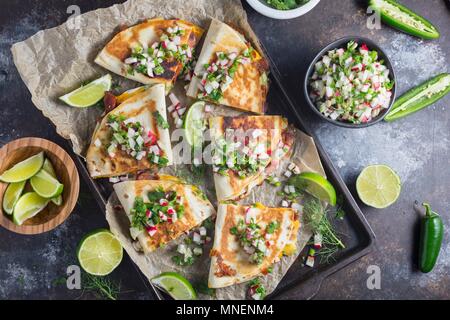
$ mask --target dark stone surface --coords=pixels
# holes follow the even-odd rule
[[[381,211],[361,206],[378,239],[377,251],[332,276],[324,282],[317,298],[326,299],[400,299],[430,298],[450,299],[450,261],[449,232],[445,234],[443,249],[436,269],[429,275],[420,274],[415,266],[418,214],[413,211],[413,202],[428,200],[443,217],[446,224],[450,225],[450,172],[449,168],[450,150],[450,96],[426,110],[392,124],[382,123],[366,129],[353,130],[335,127],[318,119],[307,107],[301,89],[304,75],[308,65],[318,51],[328,43],[343,36],[354,34],[368,37],[379,43],[394,61],[400,93],[440,72],[450,71],[450,12],[443,0],[403,0],[400,1],[430,19],[441,31],[441,38],[434,41],[422,41],[383,26],[380,30],[369,30],[366,26],[367,18],[363,1],[345,0],[322,0],[316,8],[305,16],[285,21],[273,20],[260,15],[246,5],[250,22],[280,69],[289,92],[328,152],[355,196],[354,185],[356,177],[362,168],[372,163],[386,163],[400,174],[403,184],[402,194],[398,202],[389,208]],[[78,242],[84,234],[96,228],[106,227],[106,221],[83,181],[79,201],[75,211],[64,225],[49,233],[37,236],[20,236],[0,228],[0,299],[15,298],[64,299],[93,298],[93,294],[67,290],[56,282],[64,275],[67,266],[76,262],[75,251]],[[0,13],[0,98],[2,102],[0,124],[0,146],[19,137],[38,136],[54,141],[69,150],[67,142],[57,136],[54,128],[32,104],[30,97],[13,64],[9,46],[27,38],[42,29],[57,26],[68,18],[66,10],[69,5],[78,4],[84,12],[95,8],[108,6],[118,1],[33,0],[19,1],[3,1]],[[122,299],[152,299],[127,256],[120,267],[111,277],[122,284]],[[369,290],[366,285],[367,269],[372,264],[381,268],[381,290]]]

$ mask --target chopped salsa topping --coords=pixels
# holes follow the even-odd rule
[[[200,93],[198,95],[199,100],[207,98],[218,103],[223,96],[223,93],[233,81],[234,76],[240,64],[246,64],[251,63],[253,48],[249,47],[240,54],[233,52],[229,53],[217,52],[212,62],[204,65],[202,73],[196,76],[202,77],[199,86]]]
[[[132,219],[132,227],[140,231],[145,230],[152,238],[158,231],[158,225],[165,223],[173,224],[179,220],[184,214],[185,209],[182,203],[183,201],[182,197],[177,195],[176,191],[165,191],[161,188],[158,188],[147,193],[148,201],[144,201],[143,197],[136,197],[133,208],[131,211]]]
[[[350,40],[346,49],[342,48],[331,50],[316,63],[314,72],[310,80],[311,91],[310,96],[315,103],[320,112],[331,119],[358,124],[367,123],[380,114],[382,110],[388,108],[391,100],[394,81],[390,79],[390,71],[385,65],[383,60],[379,60],[377,51],[371,50],[364,43],[358,48],[358,43]]]
[[[177,26],[167,28],[162,34],[159,41],[153,43],[150,47],[146,48],[139,46],[133,47],[131,55],[123,62],[129,66],[128,73],[131,74],[140,73],[152,78],[162,75],[166,71],[163,63],[175,61],[183,64],[183,69],[180,75],[185,75],[193,66],[194,49],[187,44],[181,44],[181,37],[185,34],[186,30]]]
[[[243,249],[249,256],[249,262],[260,265],[263,260],[269,253],[269,247],[275,244],[271,238],[272,234],[280,227],[279,223],[274,221],[268,224],[264,230],[262,228],[256,221],[254,215],[253,210],[257,210],[253,207],[247,207],[246,212],[245,220],[243,219],[239,220],[238,224],[230,229],[230,233],[238,238],[239,242]]]
[[[146,130],[139,121],[135,122],[128,120],[124,115],[108,115],[107,124],[112,131],[111,143],[107,147],[107,152],[110,158],[114,158],[119,150],[121,150],[132,157],[139,161],[146,157],[152,163],[156,164],[161,167],[167,165],[168,159],[164,156],[164,152],[158,145],[158,140],[157,135],[150,130]],[[158,114],[164,121],[164,118],[158,113]]]
[[[229,141],[222,137],[215,141],[215,147],[213,150],[213,156],[212,160],[213,164],[213,171],[222,175],[228,175],[230,169],[242,179],[258,172],[267,166],[271,160],[271,155],[270,144],[268,147],[267,142],[259,142],[253,139],[245,139],[244,143]],[[257,128],[254,132],[258,130]]]
[[[259,278],[255,278],[249,282],[248,296],[254,300],[260,300],[264,299],[266,295],[266,291],[265,287],[261,284],[261,282]]]

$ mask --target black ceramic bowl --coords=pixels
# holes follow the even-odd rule
[[[330,44],[320,51],[310,65],[307,71],[304,83],[304,92],[309,105],[314,112],[323,119],[338,126],[349,128],[362,128],[367,127],[381,121],[385,117],[392,107],[396,96],[396,76],[392,65],[388,57],[382,49],[375,43],[371,40],[366,38],[355,36],[348,36],[340,39]],[[368,46],[369,50],[374,50],[378,52],[378,58],[384,60],[385,65],[390,71],[390,76],[391,80],[394,80],[394,86],[392,90],[392,95],[390,104],[388,108],[383,110],[379,115],[367,123],[359,124],[354,124],[349,122],[334,120],[322,114],[317,108],[315,104],[311,99],[309,94],[310,92],[310,79],[314,71],[315,64],[330,50],[341,48],[341,47],[346,48],[347,43],[352,40],[356,42],[360,45],[364,43]]]

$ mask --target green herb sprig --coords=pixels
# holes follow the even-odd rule
[[[305,200],[303,209],[305,221],[306,224],[311,227],[313,233],[322,235],[322,240],[323,248],[317,252],[317,255],[321,257],[321,260],[328,263],[339,249],[344,249],[345,245],[338,236],[328,217],[327,211],[319,200],[313,197],[309,197]]]

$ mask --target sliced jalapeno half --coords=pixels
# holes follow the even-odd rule
[[[406,7],[392,0],[369,0],[369,6],[374,10],[380,13],[382,21],[391,26],[411,35],[426,39],[434,39],[439,38],[440,35],[438,30],[433,24],[423,17],[415,13]]]
[[[407,92],[396,100],[391,110],[384,119],[389,122],[394,121],[420,110],[434,103],[445,96],[450,92],[450,73],[443,73],[431,79],[417,87]]]

